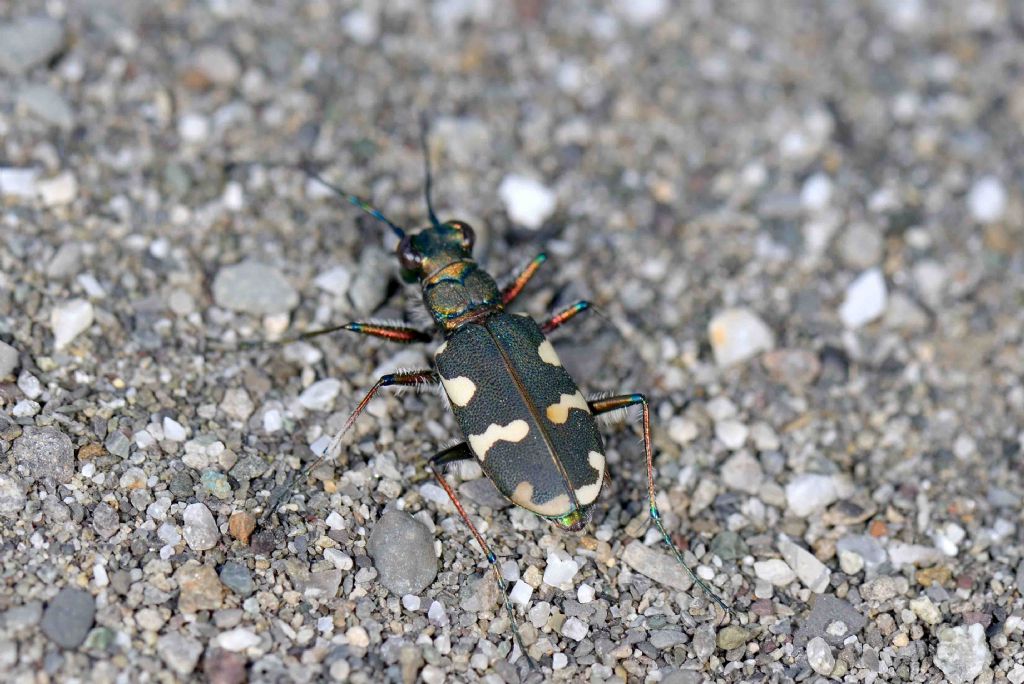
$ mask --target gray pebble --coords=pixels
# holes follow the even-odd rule
[[[424,525],[405,512],[389,508],[374,526],[369,538],[368,549],[380,576],[380,582],[395,595],[418,594],[432,583],[437,573],[438,565],[431,533]]]
[[[232,591],[237,594],[243,597],[249,597],[255,590],[255,584],[251,573],[245,565],[232,561],[228,561],[221,569],[219,575],[220,581]]]
[[[199,641],[175,632],[159,636],[156,644],[157,652],[165,664],[180,675],[188,675],[194,670],[203,651],[203,646]]]
[[[254,261],[246,261],[221,268],[215,278],[212,290],[217,305],[227,309],[257,315],[286,314],[297,305],[299,300],[298,293],[279,271],[267,265]]]
[[[18,75],[26,72],[33,67],[50,59],[59,51],[64,42],[64,29],[60,23],[48,17],[42,16],[34,16],[20,19],[10,23],[0,24],[0,70],[12,75]]]
[[[11,517],[17,517],[24,507],[26,496],[22,485],[18,479],[11,475],[0,475],[0,515]]]
[[[387,284],[390,279],[395,267],[393,257],[376,248],[369,248],[364,250],[360,258],[359,267],[348,290],[348,296],[356,312],[363,315],[369,314],[380,306],[384,301],[387,291]]]
[[[63,648],[76,648],[83,643],[93,624],[95,613],[95,600],[91,594],[81,589],[66,586],[46,606],[41,623],[42,632],[52,641]]]
[[[835,658],[830,647],[822,637],[815,637],[808,642],[807,647],[807,655],[808,663],[815,672],[827,676],[832,672],[835,666]]]
[[[104,443],[105,448],[112,454],[121,458],[128,458],[130,447],[130,440],[119,430],[115,430],[108,435]]]
[[[74,475],[74,452],[71,440],[66,434],[53,427],[38,428],[29,426],[25,428],[24,433],[14,443],[13,454],[16,463],[34,477],[51,477],[63,483],[69,482]]]
[[[501,493],[489,478],[481,477],[476,479],[465,482],[459,486],[459,493],[463,496],[480,506],[485,506],[495,510],[500,510],[512,505],[510,501]]]
[[[649,640],[652,645],[658,649],[665,649],[676,645],[688,642],[688,637],[680,630],[664,629],[666,630],[658,630],[653,632]]]
[[[31,84],[22,88],[18,93],[18,103],[44,123],[65,130],[71,129],[74,124],[74,114],[69,104],[59,92],[47,85],[39,84]]]
[[[211,549],[216,545],[220,537],[220,533],[213,515],[207,506],[201,503],[192,503],[187,506],[183,515],[183,535],[187,544],[194,550],[199,551]]]
[[[118,513],[107,503],[101,502],[94,508],[93,515],[92,525],[97,534],[106,539],[114,535],[118,531],[120,523]]]
[[[794,644],[799,647],[805,644],[812,638],[821,637],[832,646],[841,647],[847,637],[861,633],[868,620],[848,602],[831,594],[823,594],[815,599],[813,609],[802,622],[794,638]],[[842,630],[832,624],[840,621],[846,629]]]
[[[43,612],[43,608],[41,603],[37,601],[32,601],[23,605],[12,607],[3,614],[3,618],[0,622],[4,625],[5,629],[15,633],[34,627],[40,622]]]
[[[688,591],[693,583],[690,578],[675,559],[667,554],[659,552],[644,545],[638,541],[633,541],[626,548],[622,556],[622,561],[638,572],[660,583],[682,591]]]
[[[4,342],[0,341],[0,379],[7,377],[12,376],[19,363],[19,358],[18,351],[10,345]]]

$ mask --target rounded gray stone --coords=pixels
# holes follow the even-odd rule
[[[383,585],[396,595],[418,594],[431,584],[438,572],[438,564],[430,531],[406,512],[388,509],[375,525],[369,537],[368,549]]]
[[[92,595],[85,590],[65,586],[49,603],[45,608],[40,626],[43,632],[51,641],[64,648],[76,648],[83,643],[93,624],[95,613],[95,601]]]
[[[286,314],[297,305],[299,300],[298,293],[279,271],[267,265],[254,261],[246,261],[220,269],[213,283],[213,295],[217,305],[227,309],[257,315]]]
[[[74,474],[74,450],[70,437],[54,427],[35,428],[37,427],[26,427],[22,435],[14,442],[13,453],[16,464],[24,467],[32,477],[51,477],[61,482],[69,482]]]
[[[56,20],[43,16],[28,16],[10,23],[0,24],[0,70],[15,75],[24,73],[36,65],[47,61],[57,53],[64,43],[65,36],[63,26]]]

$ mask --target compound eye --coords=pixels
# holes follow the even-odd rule
[[[475,241],[475,233],[471,226],[464,222],[456,220],[448,223],[462,235],[461,247],[468,253],[472,251]]]
[[[411,236],[404,236],[396,249],[396,251],[402,269],[407,271],[414,272],[419,270],[422,262],[422,257],[415,249],[412,243]]]

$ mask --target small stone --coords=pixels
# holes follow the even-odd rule
[[[740,647],[746,644],[750,637],[750,633],[741,627],[734,625],[729,625],[719,630],[717,637],[717,642],[719,649],[726,651],[732,650]]]
[[[219,634],[215,639],[217,646],[227,651],[234,652],[240,652],[258,646],[260,642],[260,638],[253,632],[245,628],[237,628]]]
[[[348,36],[359,45],[370,46],[377,38],[380,31],[380,23],[378,17],[374,14],[361,9],[356,9],[345,14],[342,18],[342,26]]]
[[[35,66],[46,62],[56,55],[64,44],[65,36],[63,26],[56,20],[43,16],[28,16],[9,23],[0,24],[0,69],[10,75],[19,75],[25,73]]]
[[[808,663],[815,672],[826,676],[830,675],[835,667],[836,661],[831,649],[827,642],[821,637],[815,637],[809,641],[806,648]]]
[[[389,508],[373,527],[368,540],[367,549],[379,574],[380,582],[395,595],[419,594],[433,582],[438,570],[438,562],[434,549],[433,536],[425,526],[407,513]]]
[[[401,600],[404,608],[411,612],[415,612],[419,610],[422,604],[420,597],[413,594],[406,594]]]
[[[509,594],[510,601],[524,607],[528,605],[534,590],[529,584],[522,580],[517,580]]]
[[[676,629],[663,629],[652,632],[649,640],[652,646],[659,650],[664,650],[680,644],[686,643],[688,638],[683,631]]]
[[[988,647],[984,628],[979,624],[971,624],[970,626],[946,627],[938,632],[938,644],[933,661],[952,684],[957,684],[974,681],[990,663],[992,657]]]
[[[689,590],[693,583],[687,574],[680,567],[677,561],[668,555],[654,550],[644,545],[640,541],[634,540],[627,546],[622,555],[622,559],[624,563],[638,572],[664,585],[683,591]]]
[[[788,511],[799,517],[807,517],[814,513],[822,510],[838,499],[838,493],[834,479],[830,476],[817,474],[802,474],[795,477],[786,485],[785,489]]]
[[[764,474],[759,461],[746,451],[741,451],[729,458],[722,466],[720,472],[723,483],[729,488],[751,494],[756,494],[762,485]]]
[[[162,426],[165,440],[175,442],[184,442],[187,438],[187,433],[186,429],[182,424],[171,418],[164,416]]]
[[[596,596],[596,590],[588,584],[584,583],[577,588],[577,600],[582,604],[592,603]]]
[[[230,515],[228,526],[230,535],[244,544],[248,545],[250,537],[255,528],[256,522],[255,517],[251,514],[245,511],[236,511]]]
[[[49,477],[63,483],[70,482],[74,475],[74,450],[70,438],[58,429],[51,427],[40,428],[28,426],[14,443],[12,451],[15,463],[26,472],[36,478]]]
[[[1004,216],[1007,204],[1007,193],[1001,180],[995,176],[989,175],[977,180],[971,187],[967,197],[968,208],[973,219],[980,223],[991,223],[1001,220]]]
[[[41,396],[43,389],[39,379],[25,369],[19,375],[17,383],[19,389],[30,399],[35,399]]]
[[[940,611],[928,596],[923,596],[910,600],[909,605],[912,612],[920,619],[928,625],[935,625],[941,622],[942,616]]]
[[[337,297],[344,296],[348,290],[352,280],[352,274],[348,268],[339,265],[331,268],[318,275],[313,281],[316,286]]]
[[[30,417],[38,414],[41,409],[41,405],[37,402],[25,399],[17,402],[11,411],[12,415],[17,418],[21,418]]]
[[[891,542],[887,548],[888,556],[893,565],[897,567],[907,565],[922,567],[937,565],[945,560],[943,553],[937,548],[928,546]]]
[[[427,613],[429,621],[434,624],[442,627],[447,626],[450,622],[443,604],[436,600],[431,603]]]
[[[878,540],[868,535],[848,535],[839,539],[836,545],[837,550],[840,554],[844,552],[853,553],[860,557],[863,566],[870,577],[878,567],[887,561],[887,553]]]
[[[562,626],[561,634],[578,642],[583,640],[586,636],[589,630],[588,625],[576,617],[569,617]]]
[[[616,0],[614,6],[617,12],[628,22],[634,26],[639,27],[652,26],[661,19],[669,8],[668,0]]]
[[[187,562],[176,571],[174,576],[179,586],[178,608],[185,613],[195,613],[202,610],[219,610],[223,605],[224,586],[220,581],[214,567],[209,565],[201,565],[196,561],[192,560]]]
[[[393,271],[394,256],[376,248],[364,249],[360,257],[358,269],[346,294],[353,306],[355,313],[362,315],[369,314],[382,304],[387,294],[387,285]]]
[[[788,565],[792,568],[798,578],[807,588],[816,593],[823,593],[828,586],[831,574],[830,570],[810,552],[794,543],[784,535],[780,535],[778,547],[780,552]]]
[[[200,72],[211,82],[218,85],[226,86],[233,85],[239,78],[241,74],[241,68],[238,61],[232,53],[224,47],[216,45],[208,45],[200,48],[196,54],[193,63],[195,68]]]
[[[328,378],[314,383],[304,390],[300,395],[298,399],[300,404],[305,408],[312,411],[328,411],[333,408],[334,402],[341,390],[341,383],[338,379]]]
[[[83,590],[71,587],[65,587],[49,602],[44,610],[40,627],[44,634],[52,641],[63,648],[71,649],[76,648],[84,642],[93,624],[96,610],[94,596]]]
[[[814,382],[821,370],[821,365],[817,355],[809,351],[800,349],[779,349],[764,353],[760,359],[766,370],[774,381],[792,387],[798,387],[807,386]]]
[[[364,649],[369,647],[370,641],[367,631],[361,626],[357,625],[348,629],[345,636],[351,646]]]
[[[184,114],[179,118],[178,125],[178,133],[182,141],[191,144],[200,144],[208,139],[210,131],[210,123],[209,119],[199,113],[189,112]]]
[[[16,518],[23,509],[26,500],[26,496],[22,485],[18,479],[12,475],[0,475],[0,515],[11,518]]]
[[[861,585],[860,590],[861,597],[867,601],[882,602],[887,601],[901,595],[907,591],[909,582],[904,578],[900,577],[880,576]]]
[[[715,435],[721,443],[729,449],[734,451],[743,447],[746,442],[749,435],[749,428],[739,420],[722,420],[715,424]]]
[[[551,551],[548,554],[542,582],[550,586],[558,588],[570,584],[573,577],[575,576],[579,569],[578,563],[561,552],[557,551]]]
[[[245,261],[240,263],[222,268],[215,278],[212,289],[214,298],[218,306],[231,310],[261,316],[289,313],[298,303],[299,297],[297,292],[279,271],[267,265],[254,261]]]
[[[232,489],[228,480],[227,476],[223,473],[211,470],[207,470],[202,473],[201,479],[201,483],[204,489],[217,498],[223,500],[230,498],[232,494]]]
[[[223,565],[220,571],[219,576],[220,581],[233,592],[245,598],[255,592],[255,584],[250,571],[245,565],[233,561],[229,561]]]
[[[680,445],[684,446],[696,439],[699,434],[699,429],[696,423],[686,418],[679,416],[675,416],[668,421],[667,429],[669,438]]]
[[[860,633],[867,624],[867,619],[848,602],[831,594],[823,594],[814,598],[813,608],[808,616],[802,621],[794,639],[795,645],[800,646],[817,637],[822,638],[833,647],[842,647],[846,638]]]
[[[0,341],[0,380],[6,377],[12,376],[18,366],[19,360],[19,355],[17,350],[7,343]]]
[[[65,348],[72,340],[91,326],[94,320],[94,312],[92,304],[88,301],[83,299],[74,299],[55,306],[51,313],[50,321],[55,340],[55,349],[59,351]]]
[[[720,312],[709,322],[708,333],[716,362],[721,368],[748,360],[762,352],[770,350],[774,347],[774,335],[768,326],[751,310],[744,308],[734,308]]]
[[[568,657],[563,653],[559,652],[552,655],[552,670],[558,670],[563,669],[567,666],[568,662]]]
[[[746,544],[737,533],[730,530],[724,530],[714,537],[709,547],[710,552],[724,561],[731,561],[740,559],[748,553],[748,548]]]
[[[532,230],[540,228],[543,224],[554,212],[557,202],[556,194],[540,182],[530,177],[513,174],[505,177],[499,186],[498,193],[512,221]]]
[[[347,571],[351,570],[354,564],[353,559],[349,555],[338,549],[328,548],[324,550],[324,557],[334,565],[338,570]]]
[[[71,129],[74,124],[74,114],[66,99],[55,89],[45,84],[27,84],[18,91],[18,104],[45,124],[57,127],[66,131]],[[44,196],[44,201],[48,206],[52,205]],[[41,189],[40,194],[44,194]],[[62,204],[67,202],[58,202]]]
[[[219,541],[220,533],[210,509],[204,503],[192,503],[186,507],[183,516],[183,535],[190,548],[196,551],[201,551],[214,548]]]
[[[849,551],[841,550],[837,553],[840,565],[843,572],[849,575],[854,575],[860,572],[865,566],[864,560],[859,554]]]
[[[314,598],[322,600],[328,600],[336,596],[342,580],[342,572],[336,569],[308,572],[303,565],[301,569],[293,566],[289,571],[289,575],[298,591],[302,593],[305,598]]]
[[[802,207],[808,212],[819,212],[828,207],[832,197],[833,189],[833,183],[827,175],[818,173],[807,178],[801,189],[800,198]]]
[[[763,561],[758,561],[754,563],[755,576],[760,579],[769,582],[775,586],[787,586],[796,579],[796,575],[787,563],[780,559],[771,559]]]
[[[226,391],[220,407],[228,416],[236,420],[245,422],[253,414],[255,407],[249,395],[244,389],[238,388],[231,388]]]
[[[36,169],[24,168],[0,167],[0,196],[5,196],[28,200],[36,199],[38,193],[37,184],[39,173]]]
[[[162,660],[173,670],[180,675],[185,676],[193,672],[203,651],[203,646],[198,640],[173,632],[160,636],[157,640],[156,649]]]
[[[104,539],[108,539],[119,531],[120,523],[119,517],[117,511],[107,503],[101,502],[93,509],[92,524],[95,531]]]
[[[839,309],[839,316],[844,326],[849,329],[856,329],[882,316],[886,309],[887,297],[887,289],[884,277],[880,269],[876,268],[871,268],[860,274],[846,289],[844,300]]]

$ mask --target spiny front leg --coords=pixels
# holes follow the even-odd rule
[[[276,344],[285,344],[305,340],[343,330],[381,338],[400,343],[429,342],[432,338],[432,333],[400,325],[367,323],[359,322],[350,322],[345,324],[306,332],[281,340]]]
[[[502,291],[502,302],[506,306],[512,302],[522,291],[528,282],[534,275],[542,264],[546,261],[547,257],[545,253],[539,253]]]
[[[417,371],[388,374],[381,376],[356,407],[345,423],[343,427],[332,439],[328,447],[320,457],[302,469],[274,491],[266,508],[261,518],[261,522],[265,521],[276,509],[283,497],[287,495],[299,477],[303,477],[327,460],[334,458],[344,435],[350,430],[357,418],[377,392],[383,387],[398,386],[413,386],[425,384],[434,384],[438,383],[438,377],[433,369]]]
[[[735,615],[731,607],[708,586],[687,564],[678,548],[672,540],[664,526],[660,512],[657,507],[654,480],[653,453],[650,430],[650,413],[647,398],[642,394],[636,393],[599,399],[588,402],[592,413],[597,415],[633,406],[638,404],[642,406],[643,434],[647,473],[649,502],[649,512],[665,543],[669,546],[678,562],[682,565],[691,578],[714,602],[731,615]]]
[[[524,654],[531,669],[536,668],[536,664],[527,652],[522,640],[517,620],[509,596],[508,584],[502,575],[498,566],[497,558],[471,520],[454,490],[438,468],[445,464],[473,458],[473,454],[466,443],[459,443],[435,455],[430,461],[429,468],[435,478],[448,495],[454,506],[476,540],[486,558],[499,586],[504,602],[505,609],[511,624],[515,641],[520,650]]]

